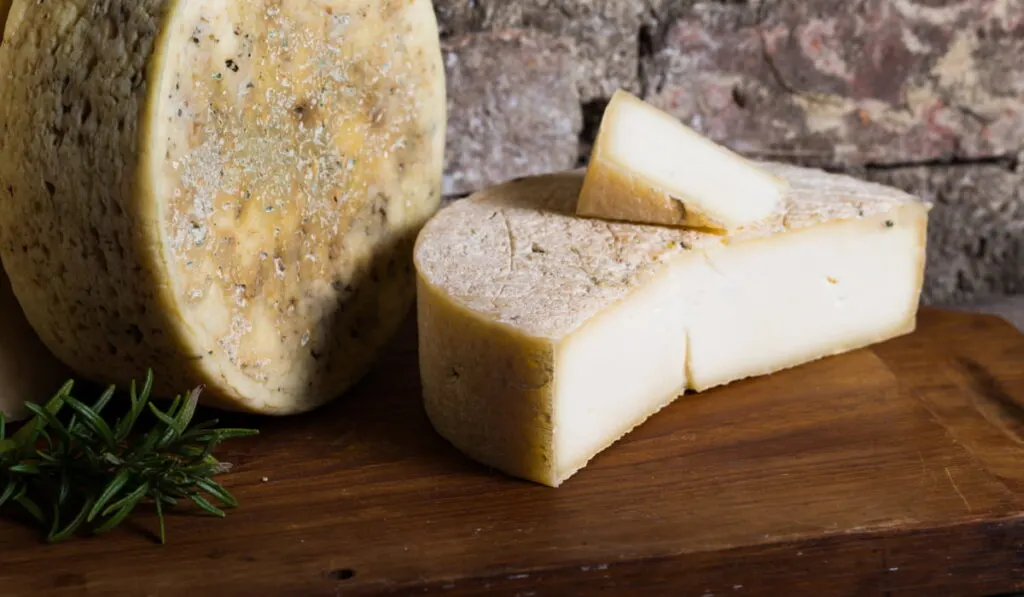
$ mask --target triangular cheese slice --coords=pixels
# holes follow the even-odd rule
[[[788,188],[787,180],[699,134],[676,119],[624,91],[618,91],[613,97],[604,115],[577,205],[577,215],[619,221],[697,228],[733,232],[752,225],[769,216],[780,206]]]

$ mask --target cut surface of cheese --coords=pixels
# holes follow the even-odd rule
[[[439,206],[446,116],[443,66],[435,17],[429,0],[72,0],[48,3],[14,0],[18,23],[0,49],[0,192],[0,253],[30,322],[56,354],[87,379],[123,384],[154,367],[158,394],[171,395],[203,383],[203,399],[216,406],[268,414],[305,412],[343,393],[367,371],[413,305],[412,247],[417,231]]]
[[[923,282],[928,206],[901,191],[839,175],[778,164],[764,164],[768,171],[787,180],[792,188],[781,211],[742,234],[727,237],[694,230],[610,222],[574,217],[573,210],[584,176],[578,172],[531,178],[488,189],[443,210],[422,230],[416,248],[419,293],[420,362],[426,411],[438,432],[471,457],[510,474],[553,486],[559,485],[609,445],[687,390],[705,390],[745,378],[766,374],[912,332]]]
[[[787,181],[696,132],[668,114],[620,89],[615,93],[604,114],[576,209],[579,216],[645,224],[692,227],[723,231],[735,231],[767,218],[780,207],[788,188]]]
[[[24,316],[2,267],[0,267],[0,411],[8,422],[21,420],[29,414],[25,407],[26,401],[43,402],[54,396],[72,375],[67,367],[57,359],[52,354],[41,341]]]

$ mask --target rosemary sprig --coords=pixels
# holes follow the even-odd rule
[[[159,522],[159,542],[166,543],[164,511],[187,499],[214,516],[223,517],[226,513],[201,494],[205,493],[225,507],[237,507],[237,500],[213,478],[230,467],[212,456],[214,449],[225,440],[254,435],[258,431],[243,429],[217,429],[218,420],[191,425],[202,387],[174,399],[165,412],[150,402],[153,378],[150,370],[139,393],[133,381],[130,388],[130,407],[127,413],[111,423],[102,415],[116,392],[112,386],[89,407],[72,396],[73,382],[67,382],[47,404],[26,404],[35,416],[9,438],[5,419],[0,412],[0,506],[18,507],[46,529],[48,542],[66,540],[85,528],[95,534],[106,533],[121,524],[142,501],[154,502]],[[146,411],[156,419],[147,430],[136,429]]]

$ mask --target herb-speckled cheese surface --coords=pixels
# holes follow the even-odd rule
[[[89,379],[123,383],[154,366],[162,393],[205,383],[207,399],[221,407],[273,414],[307,411],[341,394],[364,374],[402,321],[414,297],[410,250],[417,231],[439,206],[445,124],[444,78],[435,18],[429,0],[78,0],[49,3],[15,0],[15,15],[0,53],[0,192],[0,252],[30,322],[59,357]]]

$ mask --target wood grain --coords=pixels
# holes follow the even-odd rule
[[[46,547],[31,530],[0,522],[0,593],[7,595],[175,595],[200,596],[428,594],[549,595],[982,595],[1024,590],[1024,337],[1000,319],[926,309],[915,334],[876,347],[682,399],[618,443],[558,490],[510,479],[467,460],[433,432],[420,406],[413,324],[374,374],[347,398],[312,415],[283,420],[240,419],[232,423],[259,425],[261,437],[229,446],[224,456],[237,466],[224,480],[244,504],[224,522],[182,513],[168,520],[169,546],[151,544],[151,515],[106,537]]]

